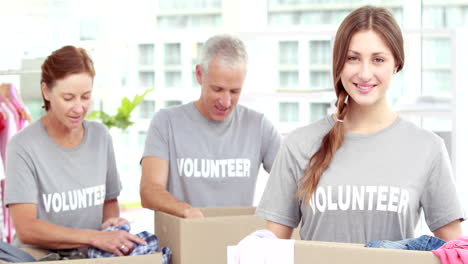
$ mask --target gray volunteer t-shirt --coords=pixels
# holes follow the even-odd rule
[[[69,228],[98,230],[102,221],[104,201],[117,198],[121,189],[121,185],[117,171],[111,136],[102,124],[85,120],[83,123],[85,131],[81,144],[73,148],[64,148],[55,143],[48,135],[41,121],[38,120],[15,135],[10,141],[7,147],[5,204],[30,203],[37,205],[38,219]]]
[[[263,115],[238,104],[227,119],[221,122],[206,119],[196,108],[193,102],[187,104],[167,109],[160,110],[153,118],[147,136],[143,157],[159,157],[169,162],[168,191],[178,199],[186,202],[196,207],[221,206],[252,206],[253,198],[259,167],[263,163],[265,170],[269,172],[280,144],[280,136],[274,127]]]
[[[294,197],[299,187],[299,180],[303,175],[311,155],[317,151],[325,134],[330,130],[334,123],[333,117],[329,116],[313,124],[296,130],[287,137],[278,154],[256,214],[264,219],[295,228],[303,220],[300,232],[302,239],[309,240],[360,243],[376,240],[399,240],[412,237],[422,208],[429,228],[433,231],[455,220],[465,218],[457,196],[447,151],[442,140],[434,134],[419,128],[407,121],[398,118],[392,125],[381,131],[367,135],[347,133],[343,144],[336,153],[329,167],[321,177],[319,184],[310,201],[301,201]]]

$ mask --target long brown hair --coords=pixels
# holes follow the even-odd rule
[[[82,48],[71,46],[64,46],[48,56],[42,65],[41,70],[41,79],[40,84],[45,83],[48,89],[52,89],[55,85],[57,80],[60,80],[65,78],[72,74],[87,73],[94,79],[95,71],[92,60],[86,51]],[[45,110],[48,111],[50,107],[50,102],[46,100],[43,94],[42,94]]]
[[[348,111],[347,99],[348,95],[343,86],[341,79],[341,73],[345,64],[350,42],[353,35],[359,31],[366,30],[372,30],[378,34],[386,43],[392,52],[396,63],[396,72],[400,71],[403,67],[404,63],[404,56],[403,37],[400,29],[398,25],[390,12],[383,8],[369,6],[365,6],[355,10],[346,17],[338,29],[334,43],[333,52],[333,77],[336,96],[337,100],[335,104],[337,108],[336,119],[343,121]],[[329,132],[323,137],[321,145],[316,153],[310,158],[309,163],[304,175],[301,180],[301,185],[296,196],[306,201],[310,200],[318,185],[321,176],[329,166],[335,153],[341,145],[344,139],[344,127],[343,122],[336,122]]]

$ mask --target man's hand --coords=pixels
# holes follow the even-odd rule
[[[184,214],[183,213],[184,218],[204,218],[204,216],[202,212],[197,208],[190,207],[190,208],[185,209]]]

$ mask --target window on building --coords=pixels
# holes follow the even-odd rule
[[[299,61],[299,52],[298,54],[299,45],[298,41],[280,41],[279,44],[279,64],[282,65],[298,65]]]
[[[164,59],[165,57],[164,64],[167,65],[180,65],[181,63],[181,47],[180,43],[168,43],[164,45]]]
[[[168,88],[180,88],[182,85],[182,75],[180,71],[166,71],[164,77],[165,75],[165,87]]]
[[[197,28],[215,28],[222,25],[222,21],[221,17],[222,9],[221,11],[222,4],[221,0],[174,0],[169,1],[157,1],[160,12],[157,16],[157,23],[159,28],[164,29],[174,29]]]
[[[298,89],[299,87],[299,41],[279,41],[279,53],[278,51],[279,59],[279,85],[280,89]]]
[[[139,106],[140,110],[140,118],[145,119],[151,119],[155,111],[155,102],[151,100],[143,100]]]
[[[332,89],[333,87],[331,77],[330,65],[332,62],[331,53],[332,55],[331,41],[327,40],[313,40],[309,42],[309,59],[310,67],[309,82],[311,88],[317,90]]]
[[[80,24],[80,40],[85,40],[83,41],[90,40],[95,40],[98,38],[99,32],[99,26],[100,24],[97,18],[93,17],[86,17],[81,19]]]
[[[192,44],[193,49],[192,50],[192,61],[191,59],[192,65],[192,86],[198,88],[199,86],[198,82],[196,78],[196,73],[195,68],[198,63],[200,63],[200,55],[203,44],[202,42],[197,42]]]
[[[166,108],[169,107],[180,105],[182,104],[182,101],[178,100],[167,100],[169,101],[165,101],[165,106]]]
[[[327,111],[330,106],[330,103],[310,103],[309,106],[309,120],[311,123],[319,120],[323,118],[327,115]]]
[[[138,131],[138,149],[143,150],[145,145],[146,137],[147,134],[146,131]]]
[[[155,87],[155,76],[154,71],[140,71],[139,74],[139,83],[141,88],[147,89],[151,89]]]
[[[154,44],[140,44],[138,47],[138,61],[139,65],[144,66],[149,66],[154,65]]]
[[[297,71],[281,71],[280,70],[279,75],[280,88],[285,89],[298,89],[299,87],[299,72]]]
[[[459,27],[464,27],[468,26],[468,6],[459,6],[453,6],[443,5],[439,2],[423,0],[422,21],[423,27],[428,28],[436,28]]]
[[[290,123],[291,122],[298,122],[299,120],[299,103],[295,102],[283,102],[279,103],[279,118],[280,122]]]
[[[443,37],[429,37],[423,37],[422,46],[422,63],[423,67],[422,72],[422,95],[432,95],[434,96],[441,95],[451,96],[452,78],[451,68],[452,54],[452,48],[450,39]]]
[[[333,89],[333,84],[331,78],[331,73],[327,71],[310,71],[310,85],[312,89],[318,90]]]
[[[308,26],[339,25],[350,12],[358,6],[367,4],[383,6],[391,9],[398,23],[403,24],[403,0],[385,1],[365,0],[353,1],[332,1],[334,2],[317,0],[268,0],[268,23],[272,26],[299,26],[306,25]]]
[[[327,40],[314,40],[309,42],[310,55],[310,64],[313,65],[330,65],[330,64],[332,60],[331,54],[332,56],[331,41]]]

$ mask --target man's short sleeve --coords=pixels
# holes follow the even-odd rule
[[[147,133],[143,157],[159,157],[166,160],[169,160],[169,132],[170,126],[169,117],[167,111],[161,110],[157,113],[156,113],[151,122]]]
[[[263,132],[262,135],[262,142],[261,151],[263,160],[263,166],[266,171],[270,172],[274,161],[281,144],[281,137],[277,130],[269,120],[264,116],[262,123]]]

